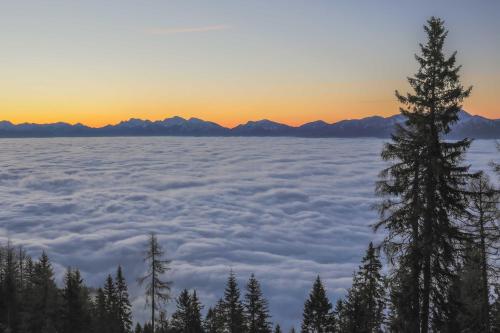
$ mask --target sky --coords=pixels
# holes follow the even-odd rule
[[[464,85],[474,85],[473,95],[463,105],[468,112],[492,118],[500,118],[500,4],[497,0],[472,1],[443,0],[439,1],[317,1],[295,0],[215,1],[162,0],[12,1],[0,0],[0,118],[16,123],[27,122],[45,123],[60,121],[98,126],[133,118],[157,120],[173,116],[196,117],[229,126],[265,118],[293,125],[321,119],[329,122],[375,115],[389,116],[398,112],[394,89],[407,90],[406,78],[418,69],[413,55],[425,38],[422,27],[426,19],[433,15],[444,18],[450,32],[446,51],[458,50],[458,63],[463,65],[462,78]]]

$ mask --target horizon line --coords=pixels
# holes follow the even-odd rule
[[[252,120],[250,119],[244,122],[238,123],[237,125],[231,126],[221,125],[219,122],[211,120],[207,120],[193,116],[188,118],[176,115],[155,120],[145,118],[133,117],[116,122],[98,126],[94,126],[81,122],[56,121],[52,122],[39,122],[41,123],[27,121],[14,123],[16,122],[5,119],[0,119],[0,123],[9,123],[15,126],[24,125],[44,125],[65,124],[73,126],[80,125],[90,128],[97,129],[103,128],[109,126],[116,126],[122,123],[133,120],[137,120],[154,123],[164,121],[170,119],[179,118],[187,121],[193,119],[201,120],[201,121],[214,123],[220,126],[228,129],[232,129],[242,125],[254,122],[267,121],[291,127],[299,127],[309,123],[320,122],[324,122],[330,125],[345,121],[361,120],[373,117],[378,117],[386,119],[402,114],[400,113],[396,113],[388,116],[384,116],[375,114],[369,116],[358,118],[347,118],[332,122],[328,122],[321,119],[305,122],[298,125],[294,125],[284,122],[275,121],[268,118],[263,118],[256,120]],[[500,118],[490,118],[476,114],[471,114],[465,110],[461,110],[472,116],[478,116],[490,120],[500,120]]]
[[[206,122],[214,123],[220,126],[228,129],[232,129],[242,125],[254,122],[267,121],[291,127],[299,127],[309,123],[320,122],[324,122],[330,125],[344,121],[361,120],[374,117],[378,117],[386,119],[399,115],[401,113],[396,113],[389,116],[383,116],[375,114],[374,115],[358,118],[346,118],[333,122],[329,122],[319,119],[303,123],[299,125],[293,125],[283,122],[275,121],[268,118],[263,118],[255,120],[251,120],[251,119],[233,126],[228,126],[222,125],[216,121],[208,120],[196,117],[189,117],[189,118],[176,115],[173,116],[155,120],[145,118],[131,117],[115,123],[111,123],[99,126],[94,126],[86,124],[82,122],[69,122],[65,121],[45,122],[41,122],[41,123],[25,121],[16,123],[6,119],[1,119],[0,124],[6,122],[15,126],[24,125],[44,125],[65,124],[73,126],[80,125],[94,129],[98,129],[110,126],[116,126],[127,121],[136,120],[153,123],[178,118],[188,121],[192,119],[200,120]],[[489,118],[483,117],[489,119]]]

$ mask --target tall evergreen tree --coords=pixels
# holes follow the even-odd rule
[[[158,242],[156,235],[152,232],[149,239],[148,246],[146,251],[144,260],[147,264],[147,271],[145,275],[138,279],[139,285],[145,285],[146,293],[146,301],[151,307],[151,323],[152,333],[155,333],[155,319],[156,311],[162,308],[163,305],[171,299],[170,292],[172,283],[171,281],[163,280],[163,276],[169,269],[170,260],[163,259],[165,254]]]
[[[333,331],[335,325],[334,318],[332,311],[332,305],[328,299],[326,292],[319,276],[318,276],[314,283],[308,299],[305,303],[304,307],[301,333],[329,333]]]
[[[334,332],[341,332],[343,333],[348,331],[347,316],[345,308],[345,303],[342,299],[338,299],[333,312],[334,320]]]
[[[42,252],[41,256],[34,266],[32,278],[31,277],[33,290],[32,301],[32,308],[30,322],[30,328],[33,333],[49,332],[54,330],[54,327],[57,320],[57,309],[59,305],[59,301],[58,290],[55,282],[53,269],[48,256],[45,252]]]
[[[102,288],[98,288],[95,298],[94,302],[93,311],[92,321],[93,333],[109,333],[108,320],[108,316],[106,302],[106,297]]]
[[[357,275],[359,286],[358,290],[360,294],[362,310],[361,309],[362,319],[361,327],[363,332],[375,333],[381,331],[384,320],[385,300],[386,295],[385,290],[385,279],[381,273],[382,264],[381,263],[377,251],[370,242],[366,255],[363,259],[360,269]]]
[[[116,288],[115,283],[111,275],[108,275],[105,282],[103,291],[105,296],[105,308],[107,316],[107,325],[109,333],[118,333],[120,324],[120,320],[118,312],[118,302]]]
[[[372,243],[370,243],[366,254],[358,271],[353,278],[353,284],[349,291],[345,301],[341,305],[342,317],[341,319],[343,332],[357,332],[376,333],[381,332],[384,321],[385,301],[385,280],[380,271],[382,267],[378,254]]]
[[[279,324],[277,324],[275,328],[274,333],[282,333],[282,332],[281,328]]]
[[[172,316],[171,323],[172,327],[176,332],[183,333],[190,333],[190,328],[191,306],[191,297],[188,290],[184,289],[180,294],[176,301],[176,310]]]
[[[203,307],[197,295],[196,289],[195,291],[194,289],[191,296],[190,313],[190,325],[191,333],[203,333],[203,328],[201,316],[201,312]]]
[[[459,80],[459,66],[456,66],[455,52],[449,58],[444,55],[443,48],[447,33],[442,20],[432,16],[424,27],[428,38],[427,44],[421,46],[421,55],[415,56],[420,66],[416,75],[407,80],[414,91],[404,96],[396,92],[397,97],[404,107],[400,111],[406,118],[405,128],[400,128],[393,137],[393,142],[386,145],[382,157],[395,163],[381,174],[381,181],[378,186],[378,194],[388,197],[381,206],[381,220],[377,227],[385,227],[388,231],[385,247],[389,256],[400,261],[396,269],[409,270],[408,279],[403,285],[411,288],[407,293],[411,299],[407,306],[411,307],[409,311],[399,311],[409,314],[407,332],[428,332],[433,315],[442,311],[446,305],[447,288],[452,280],[459,259],[457,245],[462,237],[457,220],[466,215],[467,201],[465,186],[471,177],[466,166],[460,165],[471,142],[467,139],[451,142],[445,141],[444,137],[450,132],[450,126],[457,121],[463,100],[470,95],[471,88],[464,89]]]
[[[201,333],[203,332],[201,320],[201,306],[195,290],[192,294],[189,294],[188,290],[184,289],[181,293],[177,299],[177,307],[175,312],[172,316],[171,325],[173,332],[186,333]]]
[[[269,321],[270,316],[267,302],[264,298],[261,289],[260,284],[252,273],[247,285],[247,291],[245,295],[244,307],[248,331],[248,333],[269,333],[273,330]]]
[[[116,309],[119,323],[118,328],[118,333],[126,333],[131,332],[132,326],[132,322],[131,305],[129,299],[128,289],[126,281],[124,276],[122,270],[121,266],[118,266],[115,279],[116,283]]]
[[[498,266],[494,263],[490,263],[490,255],[496,256],[498,254],[500,238],[500,227],[498,220],[500,213],[498,209],[500,194],[490,183],[489,179],[486,174],[482,174],[470,183],[469,192],[471,199],[471,220],[468,224],[470,235],[472,236],[473,246],[478,249],[478,254],[480,258],[480,274],[479,278],[481,301],[481,317],[477,318],[485,325],[484,331],[488,333],[491,331],[489,298],[490,290],[489,276],[498,277]]]
[[[481,261],[481,254],[478,249],[468,246],[465,251],[464,261],[456,276],[450,289],[450,295],[447,300],[449,305],[445,312],[439,314],[438,318],[439,320],[437,330],[445,332],[490,332],[489,312],[484,313],[490,309],[485,307],[482,300],[484,293],[482,292],[483,284],[480,282],[482,277]]]
[[[3,252],[3,266],[1,283],[2,297],[0,301],[2,303],[0,309],[2,308],[0,322],[3,322],[5,326],[5,330],[13,332],[17,330],[19,322],[19,307],[20,303],[19,296],[18,280],[19,270],[15,249],[9,241]]]
[[[79,271],[68,268],[64,280],[64,287],[62,294],[63,299],[61,321],[61,331],[65,332],[80,333],[87,333],[90,328],[90,311],[88,290],[84,284]]]
[[[225,327],[228,333],[246,333],[246,326],[244,312],[244,308],[242,303],[240,299],[240,291],[237,283],[235,274],[231,271],[227,282],[224,294],[224,301]]]
[[[203,326],[205,333],[224,333],[225,327],[225,321],[224,302],[221,298],[213,308],[209,308],[204,321]]]

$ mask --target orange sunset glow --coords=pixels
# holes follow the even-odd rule
[[[120,8],[120,15],[112,15],[96,1],[87,5],[74,3],[56,7],[37,5],[6,5],[2,25],[7,33],[0,36],[4,51],[0,65],[0,119],[18,123],[47,123],[56,122],[81,123],[95,127],[116,123],[133,118],[158,120],[173,116],[196,117],[230,127],[252,120],[267,119],[292,125],[298,125],[320,119],[329,122],[378,115],[387,116],[399,113],[393,90],[407,91],[408,85],[405,78],[415,72],[417,65],[411,56],[424,36],[421,26],[427,16],[427,11],[387,21],[389,6],[382,5],[368,17],[350,6],[335,6],[326,2],[313,6],[298,5],[295,11],[286,11],[278,4],[264,8],[250,6],[246,9],[230,6],[224,9],[233,11],[231,16],[208,11],[189,17],[181,15],[187,9],[180,3],[138,7],[127,4]],[[445,17],[450,28],[449,51],[458,50],[458,62],[463,64],[463,83],[475,86],[471,97],[463,107],[470,113],[492,118],[500,118],[500,70],[497,59],[500,55],[500,48],[496,42],[500,25],[486,14],[480,17],[482,21],[491,19],[491,24],[479,25],[467,30],[461,23],[465,14],[473,14],[482,8],[473,8],[464,13],[457,11]],[[270,22],[262,16],[263,10],[278,20]],[[300,14],[315,16],[314,23],[304,18]],[[69,13],[77,13],[73,21],[67,21]],[[360,20],[366,23],[362,30],[355,24]],[[433,10],[439,13],[445,7],[436,6]]]

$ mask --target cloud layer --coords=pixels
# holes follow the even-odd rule
[[[377,201],[373,193],[375,178],[384,165],[378,157],[384,141],[373,139],[221,138],[161,138],[24,139],[0,141],[0,243],[10,237],[36,257],[42,249],[46,249],[57,267],[59,283],[65,266],[80,266],[89,285],[100,285],[108,273],[113,272],[118,264],[123,265],[130,285],[136,316],[143,319],[143,300],[134,280],[145,270],[141,258],[148,232],[155,231],[173,263],[170,277],[175,283],[175,294],[182,288],[196,288],[204,304],[213,304],[222,294],[226,277],[231,267],[237,274],[242,288],[252,271],[262,281],[275,321],[287,327],[300,321],[303,302],[317,273],[321,275],[333,300],[343,295],[369,241],[382,239],[383,234],[373,234],[369,226],[376,221],[377,215],[371,208]],[[493,141],[477,141],[468,157],[476,169],[488,169],[487,163],[494,159],[495,145]]]

